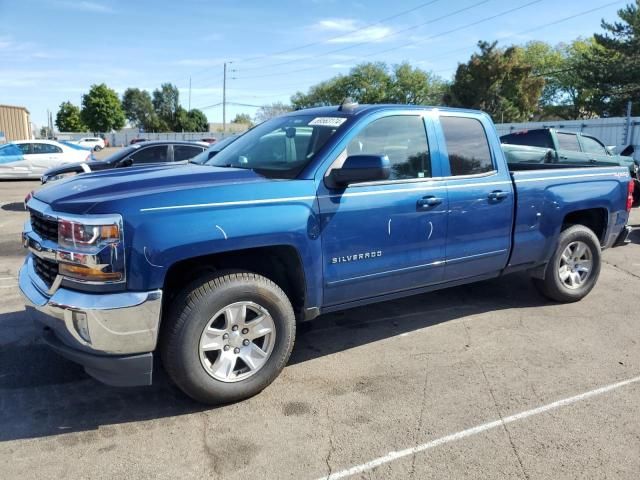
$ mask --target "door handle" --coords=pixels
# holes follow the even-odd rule
[[[564,160],[568,160],[568,157],[565,155],[561,155],[560,154],[559,159]]]
[[[507,197],[508,196],[508,192],[500,191],[494,191],[488,194],[488,198],[491,200],[501,200]]]
[[[443,202],[443,199],[438,197],[431,196],[427,196],[422,198],[417,201],[417,207],[420,208],[427,208],[439,205]]]

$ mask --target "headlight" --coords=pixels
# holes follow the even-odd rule
[[[89,225],[67,220],[60,219],[58,223],[58,244],[62,247],[82,250],[86,248],[98,247],[118,242],[121,238],[119,225],[117,223],[101,225]]]
[[[56,254],[56,259],[59,263],[59,274],[67,278],[83,282],[120,282],[125,280],[124,248],[122,230],[122,218],[118,215],[113,216],[102,216],[88,220],[80,218],[72,220],[62,218],[58,218],[58,244],[60,248]]]

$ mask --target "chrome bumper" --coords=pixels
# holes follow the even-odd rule
[[[43,282],[34,271],[32,256],[29,255],[19,273],[19,287],[27,303],[26,311],[37,321],[50,328],[67,347],[93,355],[127,355],[152,352],[156,347],[160,320],[162,291],[108,293],[102,294],[84,293],[59,287],[50,297]]]

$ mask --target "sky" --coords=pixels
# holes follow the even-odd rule
[[[179,86],[182,106],[189,108],[189,81],[191,77],[191,108],[201,108],[211,122],[222,122],[222,64],[227,63],[227,113],[228,122],[238,113],[256,114],[257,106],[278,101],[288,103],[291,95],[367,61],[381,61],[391,65],[405,61],[450,80],[459,62],[466,62],[480,40],[498,40],[500,45],[520,44],[539,39],[554,44],[599,33],[601,19],[616,20],[616,12],[629,1],[601,0],[457,0],[369,0],[187,0],[175,1],[155,0],[0,0],[0,104],[26,106],[35,125],[46,125],[47,109],[55,113],[63,100],[78,105],[92,84],[105,83],[120,94],[129,86],[152,90],[167,81]]]

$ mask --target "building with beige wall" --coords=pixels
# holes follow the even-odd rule
[[[6,105],[0,105],[0,142],[5,142],[28,139],[32,138],[31,126],[29,112],[25,107]]]

